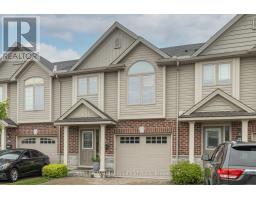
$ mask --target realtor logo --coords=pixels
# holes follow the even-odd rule
[[[34,57],[38,51],[39,38],[38,17],[30,16],[28,17],[3,17],[2,20],[2,28],[3,32],[2,36],[3,52],[3,58],[11,60],[15,59],[24,60],[30,59]]]

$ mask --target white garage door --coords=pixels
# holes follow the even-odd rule
[[[18,147],[21,148],[35,149],[49,156],[51,164],[52,163],[56,163],[58,162],[57,149],[57,138],[55,137],[19,137],[18,140]]]
[[[150,177],[169,178],[169,169],[171,162],[171,137],[166,135],[160,136],[151,135],[153,136],[117,136],[116,145],[116,176],[139,177]]]

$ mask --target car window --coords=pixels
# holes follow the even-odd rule
[[[220,147],[217,152],[213,161],[216,163],[221,163],[223,159],[224,155],[224,145],[220,146]]]
[[[31,153],[31,157],[34,158],[42,157],[42,154],[39,152],[35,150],[32,150]]]
[[[31,158],[30,155],[29,151],[27,151],[23,154],[22,159],[27,159]]]
[[[14,160],[18,159],[21,153],[20,151],[10,151],[12,152],[4,151],[6,152],[1,152],[0,159],[1,160]]]
[[[240,145],[242,146],[237,146],[231,147],[230,153],[229,164],[231,166],[239,166],[252,167],[256,167],[256,145],[252,145],[244,146]]]
[[[211,159],[212,160],[214,160],[216,156],[217,152],[218,153],[220,146],[218,146],[214,151],[212,154]]]

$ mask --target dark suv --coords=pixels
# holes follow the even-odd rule
[[[221,184],[235,184],[239,185],[246,184],[256,184],[256,143],[229,142],[231,143],[224,143],[218,146],[213,153],[211,157],[207,154],[202,155],[202,160],[208,163],[204,163],[205,171],[205,183],[210,185]]]

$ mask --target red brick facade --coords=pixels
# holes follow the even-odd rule
[[[149,119],[147,120],[122,120],[117,123],[117,125],[108,125],[106,128],[106,154],[112,155],[114,150],[114,136],[117,134],[139,134],[139,127],[144,126],[144,134],[159,134],[166,133],[172,135],[172,143],[173,155],[176,155],[176,119]],[[44,123],[40,124],[22,124],[17,127],[19,128],[7,128],[7,145],[11,145],[14,149],[16,146],[16,138],[20,136],[54,136],[58,138],[58,152],[63,152],[63,128],[60,129],[52,124],[48,123]],[[179,155],[189,155],[189,126],[188,122],[179,122]],[[79,153],[79,127],[69,127],[69,153]],[[202,127],[201,123],[195,123],[195,155],[202,155],[202,139],[203,141]],[[237,140],[238,136],[241,136],[241,121],[232,121],[231,124],[231,140]],[[248,128],[248,140],[251,141],[252,133],[256,133],[256,121],[249,121]],[[37,135],[34,135],[34,129],[37,129]]]

